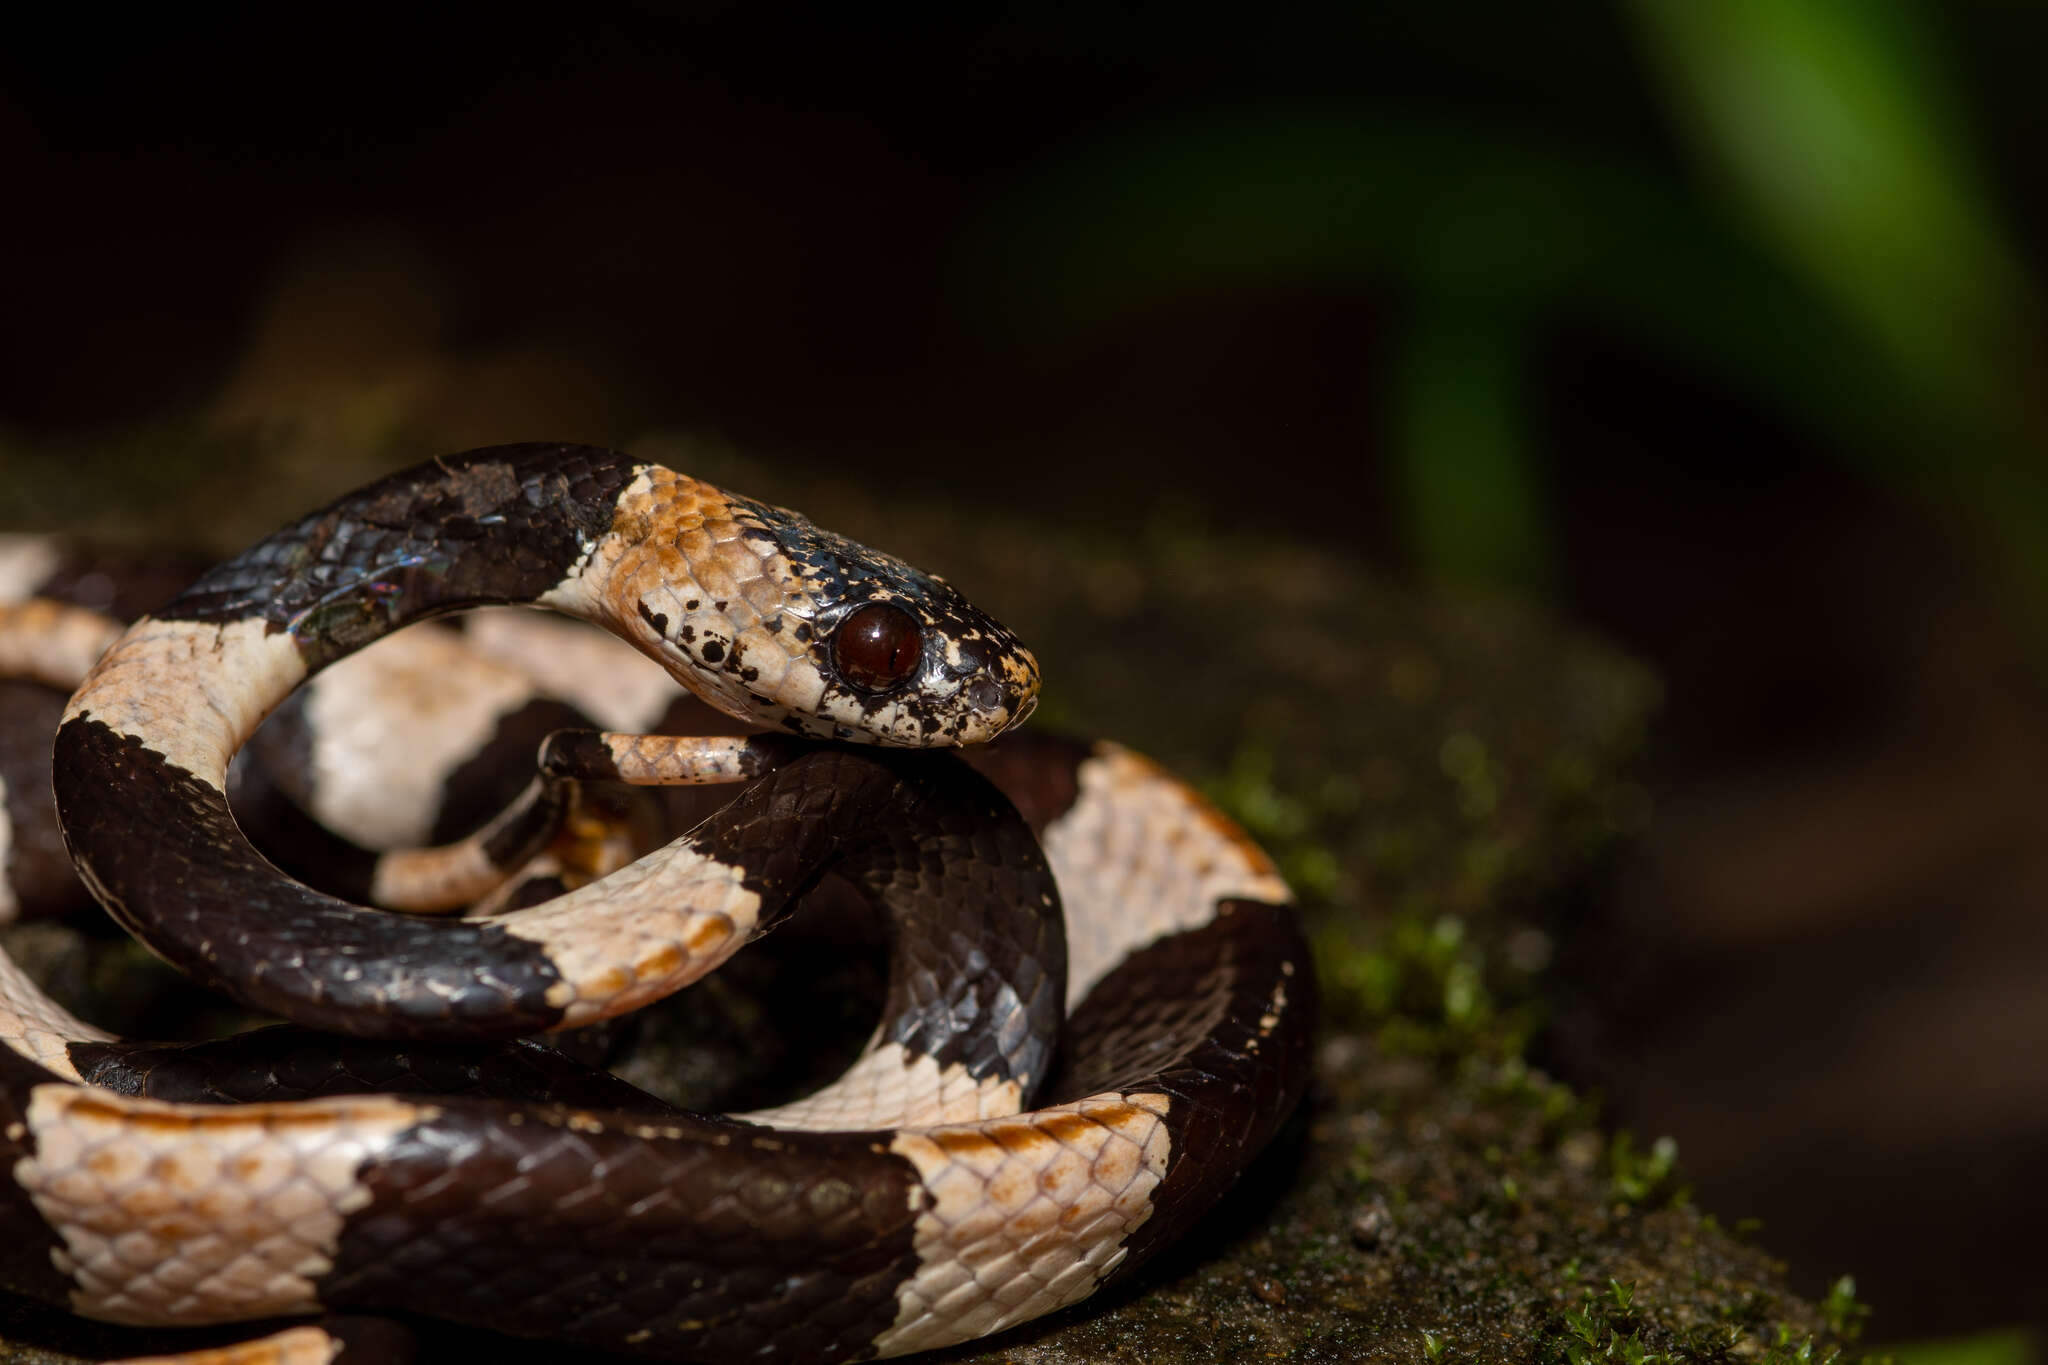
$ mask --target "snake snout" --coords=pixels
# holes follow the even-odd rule
[[[1020,647],[1017,656],[1002,683],[990,678],[977,680],[976,687],[982,689],[982,696],[970,696],[970,701],[985,713],[998,714],[1002,717],[998,732],[1006,731],[1022,724],[1037,707],[1040,681],[1035,659]]]
[[[957,743],[966,744],[987,742],[1021,724],[1036,707],[1040,680],[1036,658],[1013,636],[996,626],[996,632],[962,643],[953,652],[956,662],[952,672],[959,680],[959,696],[966,709]]]

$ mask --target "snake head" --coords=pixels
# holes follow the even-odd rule
[[[1036,660],[1018,638],[941,579],[813,524],[794,512],[733,495],[660,467],[649,467],[619,499],[619,517],[585,570],[586,609],[663,663],[676,680],[721,710],[755,723],[812,737],[904,747],[983,744],[1021,723],[1036,706],[1040,677]]]

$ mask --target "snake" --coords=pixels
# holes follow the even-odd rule
[[[79,881],[122,928],[199,982],[293,1026],[203,1046],[126,1043],[73,1016],[0,956],[0,1286],[97,1320],[157,1327],[315,1317],[255,1343],[180,1358],[240,1363],[395,1359],[386,1315],[421,1315],[633,1357],[675,1361],[871,1359],[969,1342],[1082,1302],[1179,1240],[1278,1131],[1306,1087],[1315,982],[1287,885],[1266,852],[1192,788],[1134,750],[1017,728],[1035,709],[1040,668],[1025,645],[946,582],[777,508],[610,449],[535,443],[447,455],[358,489],[225,561],[128,626],[38,597],[0,608],[0,668],[70,686],[50,758],[56,822]],[[417,639],[412,675],[461,687],[432,617],[502,607],[540,608],[602,627],[738,725],[739,733],[675,737],[613,729],[555,733],[517,799],[479,832],[423,849],[363,853],[340,894],[288,874],[237,823],[234,761],[272,712],[298,717],[297,777],[310,790],[321,687]],[[696,981],[780,921],[826,876],[856,887],[887,915],[891,966],[882,1023],[841,1079],[806,1099],[742,1115],[672,1109],[606,1075],[567,1071],[526,1035],[599,1026]],[[648,852],[463,909],[441,904],[559,852],[582,791],[604,784],[739,784],[718,812]],[[541,665],[630,725],[659,707],[605,693],[615,665],[582,665],[558,642]],[[477,683],[468,721],[524,707]],[[461,1072],[460,1094],[413,1084],[435,1070]],[[0,818],[0,869],[14,873],[19,845]]]

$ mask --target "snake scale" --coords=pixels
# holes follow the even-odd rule
[[[381,1314],[423,1314],[650,1359],[827,1361],[899,1355],[971,1340],[1078,1302],[1172,1243],[1229,1186],[1293,1108],[1305,1084],[1314,985],[1285,884],[1251,840],[1182,783],[1120,746],[1011,733],[1035,706],[1039,669],[1028,649],[943,582],[777,509],[610,450],[530,444],[436,459],[352,493],[223,563],[126,629],[39,596],[26,551],[1,563],[0,671],[76,689],[55,731],[56,828],[92,897],[160,957],[255,1009],[321,1032],[303,1061],[266,1032],[201,1048],[124,1043],[74,1018],[0,958],[0,1285],[93,1318],[155,1326],[346,1314],[190,1359],[249,1362],[395,1359]],[[608,1021],[696,980],[779,920],[826,875],[858,888],[889,922],[889,988],[882,1023],[844,1077],[805,1100],[740,1117],[683,1113],[515,1037]],[[535,777],[491,789],[504,812],[467,836],[432,826],[436,798],[406,766],[442,773],[482,734],[523,716],[526,744],[558,718],[493,652],[490,634],[561,628],[535,613],[484,613],[468,637],[416,621],[501,604],[552,608],[618,635],[746,732],[666,738],[641,732],[662,706],[611,687],[618,662],[548,636],[534,666],[610,728],[553,735]],[[577,863],[584,796],[604,786],[744,783],[716,814],[645,853]],[[343,859],[317,891],[242,830],[236,755],[261,730],[296,804],[339,829]],[[54,842],[33,786],[2,765],[0,912],[53,879],[29,865]],[[447,683],[421,720],[352,699],[345,680],[382,671]],[[463,1060],[463,1093],[362,1092],[362,1073],[433,1072],[405,1048]],[[350,796],[327,744],[357,721],[394,775]]]

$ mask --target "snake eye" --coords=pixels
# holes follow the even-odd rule
[[[918,621],[902,608],[877,601],[863,606],[846,616],[833,633],[833,651],[837,668],[844,680],[865,691],[880,692],[896,686],[914,673],[922,656],[922,633]]]

